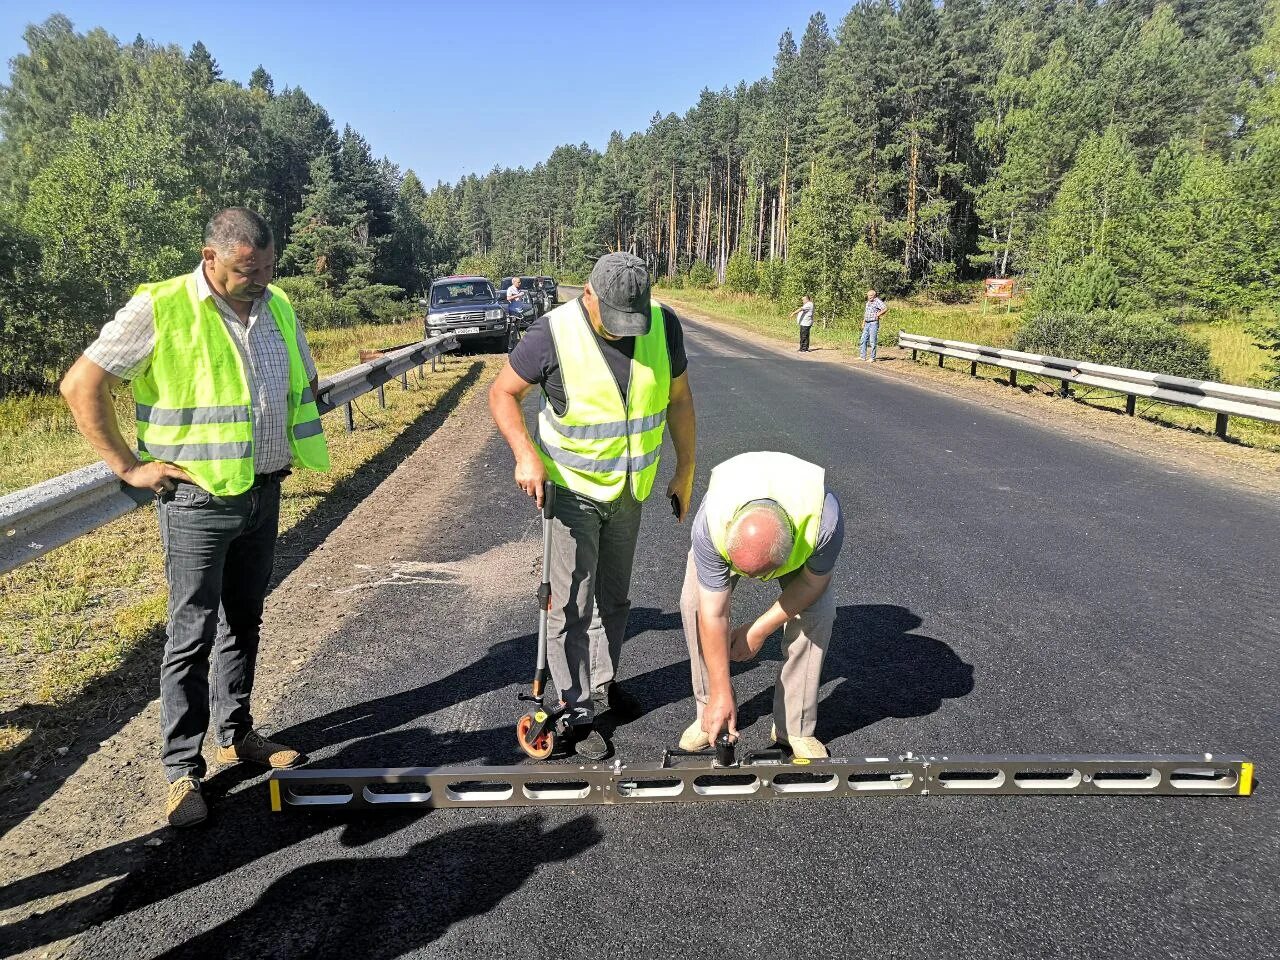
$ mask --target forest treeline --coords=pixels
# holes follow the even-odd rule
[[[581,273],[606,249],[632,250],[677,284],[714,285],[789,300],[811,292],[826,317],[856,317],[865,289],[959,297],[982,275],[1018,276],[1041,326],[1059,336],[1105,323],[1159,339],[1179,320],[1228,315],[1253,322],[1261,343],[1280,351],[1275,309],[1280,246],[1280,0],[1070,0],[863,0],[835,26],[816,13],[798,40],[784,33],[769,77],[702,95],[684,115],[656,113],[646,131],[613,135],[604,150],[566,144],[531,169],[502,167],[431,188],[374,153],[351,127],[338,132],[324,109],[295,86],[277,90],[263,66],[242,86],[225,78],[203,44],[186,51],[141,40],[123,45],[100,29],[80,34],[60,15],[28,30],[0,103],[0,384],[40,387],[142,279],[170,274],[192,263],[202,220],[215,208],[240,202],[264,211],[278,232],[282,284],[323,323],[385,316],[443,271]]]

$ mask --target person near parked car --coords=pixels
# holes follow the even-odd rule
[[[520,298],[523,291],[521,289],[521,281],[519,277],[513,277],[511,282],[506,291],[506,298],[509,303]]]
[[[561,701],[566,705],[575,752],[589,760],[604,759],[611,748],[606,737],[615,718],[638,716],[641,704],[615,680],[630,609],[630,585],[642,508],[655,483],[664,433],[669,423],[676,457],[675,474],[666,490],[681,521],[689,508],[695,468],[696,423],[681,325],[674,311],[652,299],[645,261],[626,253],[612,253],[596,262],[581,298],[562,304],[537,320],[513,350],[489,393],[490,410],[515,457],[514,482],[541,505],[546,480],[556,484],[551,531],[549,665]],[[530,437],[520,403],[536,385],[541,392],[536,439]]]
[[[888,308],[878,296],[876,291],[872,289],[867,291],[862,328],[859,344],[859,357],[866,362],[875,362],[877,355],[877,347],[879,324],[884,314],[888,312]]]
[[[156,494],[169,595],[167,633],[160,670],[162,761],[169,784],[165,813],[172,826],[188,826],[206,819],[208,809],[200,788],[206,767],[201,747],[213,717],[219,763],[248,761],[274,768],[292,768],[307,760],[298,750],[266,739],[255,730],[250,705],[264,601],[272,573],[282,481],[294,467],[328,471],[329,455],[316,403],[317,375],[305,336],[285,293],[270,284],[275,266],[274,240],[268,223],[251,209],[231,208],[214,215],[205,229],[201,262],[187,275],[142,285],[68,372],[60,386],[81,432],[124,483]],[[137,421],[137,455],[123,439],[110,390],[131,381]]]
[[[795,313],[799,328],[799,352],[809,352],[809,346],[810,334],[814,318],[814,306],[810,295],[805,295],[801,306]]]

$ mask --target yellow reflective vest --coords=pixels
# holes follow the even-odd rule
[[[600,502],[612,502],[621,496],[629,475],[633,497],[641,503],[650,495],[658,467],[670,394],[671,374],[662,307],[653,301],[650,332],[635,338],[627,395],[625,399],[603,355],[580,299],[554,309],[546,315],[556,352],[567,401],[564,415],[556,414],[544,392],[538,420],[537,446],[549,478],[560,486]]]
[[[216,496],[231,496],[250,490],[254,481],[254,445],[250,390],[243,359],[214,303],[199,300],[194,276],[188,275],[141,286],[138,292],[147,292],[152,299],[155,331],[154,351],[147,371],[132,382],[136,411],[139,458],[173,463],[188,473],[198,485]],[[318,411],[298,345],[296,316],[284,292],[272,285],[268,306],[288,351],[290,384],[288,394],[287,431],[295,465],[325,472],[329,467],[329,455]]]
[[[705,499],[706,516],[713,545],[735,574],[744,575],[731,564],[727,549],[728,534],[734,518],[745,505],[758,500],[771,500],[779,505],[790,520],[793,532],[793,544],[790,556],[782,567],[757,579],[767,580],[777,578],[800,568],[815,551],[826,494],[824,469],[789,454],[774,452],[748,452],[724,461],[713,469]]]

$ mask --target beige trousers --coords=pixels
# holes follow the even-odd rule
[[[773,714],[779,737],[797,736],[812,737],[815,729],[822,666],[831,637],[836,610],[832,591],[829,587],[812,605],[787,622],[783,628],[782,650],[784,658],[775,681]],[[682,622],[690,656],[692,683],[699,720],[708,699],[709,683],[698,640],[697,617],[702,589],[697,578],[693,553],[689,553],[680,604]],[[798,572],[778,579],[783,590]],[[736,587],[738,577],[734,577],[730,589]]]

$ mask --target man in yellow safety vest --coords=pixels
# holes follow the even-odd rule
[[[775,684],[772,740],[788,747],[798,759],[826,758],[826,748],[815,736],[821,670],[835,619],[835,603],[829,583],[844,538],[840,502],[826,487],[824,469],[788,454],[755,451],[734,457],[713,468],[707,492],[692,525],[692,542],[681,599],[681,615],[689,651],[698,716],[684,732],[679,745],[686,750],[706,749],[724,730],[736,738],[736,706],[728,662],[754,659],[770,635],[781,627],[784,659]],[[779,582],[781,592],[776,602],[752,623],[730,628],[730,599],[741,576]]]
[[[189,826],[208,817],[200,783],[206,770],[201,748],[212,716],[221,762],[249,761],[275,768],[296,766],[307,759],[299,751],[264,738],[254,729],[250,704],[263,606],[272,571],[282,480],[294,466],[326,471],[330,462],[316,403],[317,375],[303,331],[284,292],[270,285],[276,255],[271,229],[261,215],[244,208],[230,208],[215,215],[206,226],[201,263],[189,274],[141,286],[67,373],[61,387],[79,429],[124,483],[156,494],[169,594],[167,635],[161,668],[162,761],[169,784],[165,813],[173,826]],[[123,439],[110,391],[127,380],[132,384],[137,423],[137,452]]]
[[[600,257],[580,298],[557,307],[534,323],[511,353],[488,395],[492,414],[515,457],[515,482],[540,504],[547,479],[557,486],[552,522],[551,590],[548,661],[560,698],[567,705],[576,753],[594,761],[609,755],[607,712],[619,718],[639,713],[639,703],[615,681],[630,608],[629,590],[642,505],[653,489],[666,425],[670,425],[676,460],[675,474],[666,491],[682,520],[688,508],[694,476],[696,426],[681,327],[674,311],[650,299],[648,272],[643,260],[623,252]],[[541,390],[536,443],[529,435],[520,403],[536,384]]]

